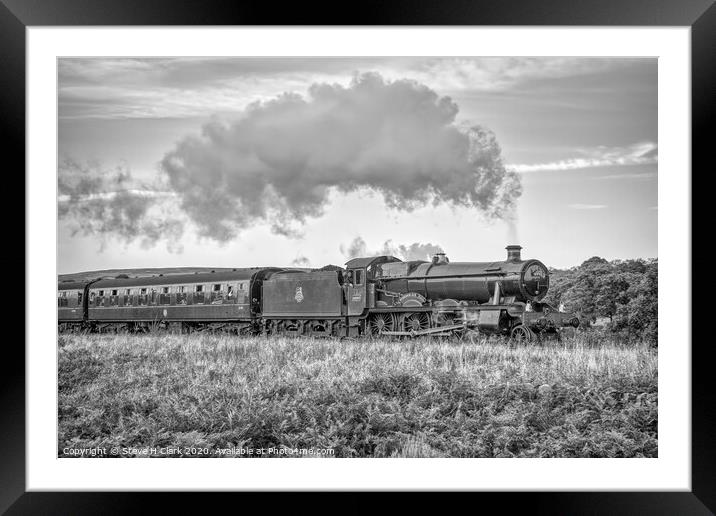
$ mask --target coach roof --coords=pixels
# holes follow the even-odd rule
[[[58,282],[58,291],[65,290],[83,290],[85,286],[89,281],[89,280],[85,281],[62,281]]]
[[[132,287],[160,285],[188,284],[199,283],[217,283],[233,281],[251,280],[256,273],[264,269],[258,268],[251,269],[237,269],[234,271],[210,272],[202,272],[191,274],[169,274],[161,276],[138,277],[128,278],[110,278],[101,280],[93,284],[92,288]]]

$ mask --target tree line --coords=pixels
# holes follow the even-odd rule
[[[566,270],[550,269],[550,288],[545,300],[554,306],[563,305],[565,310],[575,312],[584,327],[602,326],[605,331],[621,335],[629,339],[650,341],[656,345],[658,328],[658,259],[638,259],[609,261],[596,256],[587,260],[580,265]]]

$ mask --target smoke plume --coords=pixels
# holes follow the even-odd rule
[[[370,250],[361,236],[357,237],[347,245],[341,245],[339,248],[340,252],[348,259],[359,257],[364,257],[386,255],[391,255],[407,261],[416,260],[430,261],[434,254],[444,252],[442,248],[438,245],[417,243],[396,245],[390,240],[385,241],[381,249],[375,250]]]
[[[81,163],[66,157],[61,161],[58,172],[58,218],[68,221],[73,236],[77,234],[101,236],[104,248],[107,238],[113,237],[126,243],[138,240],[144,248],[153,247],[160,239],[166,239],[168,251],[181,253],[182,247],[180,241],[184,227],[183,222],[169,213],[166,201],[174,196],[171,192],[163,191],[155,186],[134,181],[126,164],[121,164],[110,170],[104,170],[98,162]]]
[[[229,240],[243,229],[258,223],[268,223],[276,233],[296,237],[307,218],[321,216],[327,203],[330,191],[349,192],[364,188],[380,193],[389,207],[401,210],[442,203],[475,208],[489,218],[502,218],[509,214],[521,192],[519,175],[504,168],[499,146],[492,131],[478,125],[462,131],[454,122],[459,108],[449,97],[440,97],[428,87],[411,80],[386,81],[378,73],[365,73],[354,77],[348,87],[335,84],[313,84],[306,95],[284,94],[271,100],[250,105],[239,120],[228,123],[215,119],[204,125],[201,135],[186,137],[164,156],[161,166],[180,205],[202,235],[221,241]]]
[[[303,256],[297,256],[293,261],[292,259],[291,265],[295,267],[299,267],[303,268],[310,267],[310,261],[307,257]]]

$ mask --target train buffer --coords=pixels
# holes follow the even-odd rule
[[[402,336],[415,337],[427,335],[440,336],[450,336],[454,330],[459,330],[465,328],[463,324],[453,324],[439,327],[420,330],[400,331],[381,331],[381,335],[394,336]]]

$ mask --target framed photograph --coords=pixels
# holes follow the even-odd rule
[[[3,430],[10,445],[4,459],[2,509],[11,515],[63,506],[66,513],[86,513],[89,491],[530,491],[525,501],[540,511],[707,513],[715,508],[711,405],[705,383],[706,351],[692,346],[691,255],[691,171],[703,156],[712,113],[714,9],[710,2],[658,2],[658,6],[555,3],[547,16],[526,2],[456,4],[451,7],[396,3],[358,12],[350,19],[310,16],[316,8],[242,10],[221,4],[196,6],[152,2],[134,10],[113,2],[4,2],[1,8],[4,134],[26,177],[25,356],[9,362]],[[111,503],[131,511],[139,502],[114,494]]]

